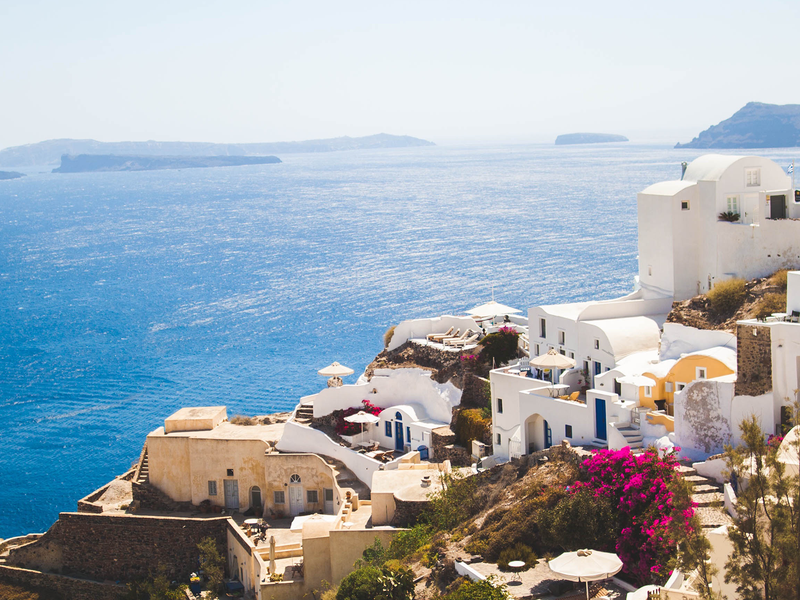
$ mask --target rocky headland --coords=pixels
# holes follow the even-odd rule
[[[350,150],[394,148],[422,146],[434,146],[433,142],[409,136],[399,136],[382,133],[363,137],[342,137],[326,139],[284,142],[229,144],[222,143],[143,141],[104,142],[88,139],[54,139],[0,150],[0,165],[11,167],[57,164],[63,155],[92,154],[97,155],[160,156],[258,156],[293,153],[326,152]]]
[[[702,132],[690,142],[685,144],[676,144],[675,148],[723,149],[732,148],[776,148],[800,146],[800,105],[776,105],[754,102],[750,102],[732,116]]]
[[[7,180],[20,178],[25,176],[25,174],[17,172],[9,171],[0,171],[0,180]]]

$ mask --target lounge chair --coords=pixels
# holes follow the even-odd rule
[[[789,321],[797,323],[800,322],[800,311],[793,310],[791,314],[788,318]]]
[[[432,341],[439,341],[444,338],[450,336],[453,332],[455,328],[453,325],[447,332],[443,333],[433,333],[426,336],[427,340]]]
[[[442,343],[446,345],[452,344],[454,342],[466,339],[474,333],[471,329],[467,329],[463,334],[459,336],[455,335],[444,339]]]
[[[479,334],[475,334],[470,337],[465,339],[455,340],[449,344],[456,347],[461,347],[470,345],[476,342],[480,336]]]
[[[447,340],[460,337],[461,331],[459,327],[452,335],[444,335],[439,337],[436,341],[443,344],[447,342],[445,341]]]

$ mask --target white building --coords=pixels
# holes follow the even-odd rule
[[[639,259],[639,283],[648,296],[660,296],[683,300],[709,291],[715,282],[734,277],[749,279],[768,275],[779,269],[794,266],[800,259],[800,222],[791,220],[800,217],[800,200],[790,188],[790,179],[779,165],[767,158],[710,154],[702,156],[688,165],[681,180],[660,182],[638,193]],[[739,221],[729,222],[720,219],[720,213],[738,213]]]

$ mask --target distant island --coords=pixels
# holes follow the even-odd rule
[[[750,102],[728,119],[703,131],[688,144],[676,144],[675,148],[721,149],[732,148],[776,148],[800,146],[800,105],[776,105],[754,102]]]
[[[7,180],[20,178],[25,176],[25,174],[17,172],[9,171],[0,171],[0,180]]]
[[[596,143],[619,142],[625,142],[629,141],[627,137],[615,134],[593,133],[572,133],[559,135],[556,139],[555,144],[558,145],[585,144]]]
[[[176,156],[138,156],[81,154],[76,156],[64,154],[61,158],[61,166],[51,172],[56,173],[68,173],[118,171],[134,171],[235,166],[280,163],[280,159],[275,156],[218,156],[198,157]]]
[[[396,136],[382,133],[364,137],[342,137],[327,139],[287,142],[232,144],[193,142],[130,141],[126,142],[101,142],[93,140],[57,139],[0,150],[0,165],[12,167],[57,164],[63,155],[95,154],[99,155],[156,156],[259,156],[276,154],[326,152],[349,150],[433,146],[432,142],[408,136]]]

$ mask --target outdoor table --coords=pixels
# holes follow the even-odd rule
[[[525,567],[526,563],[523,561],[509,561],[508,566],[512,571],[512,581],[521,581],[521,574],[520,576],[521,569]]]

